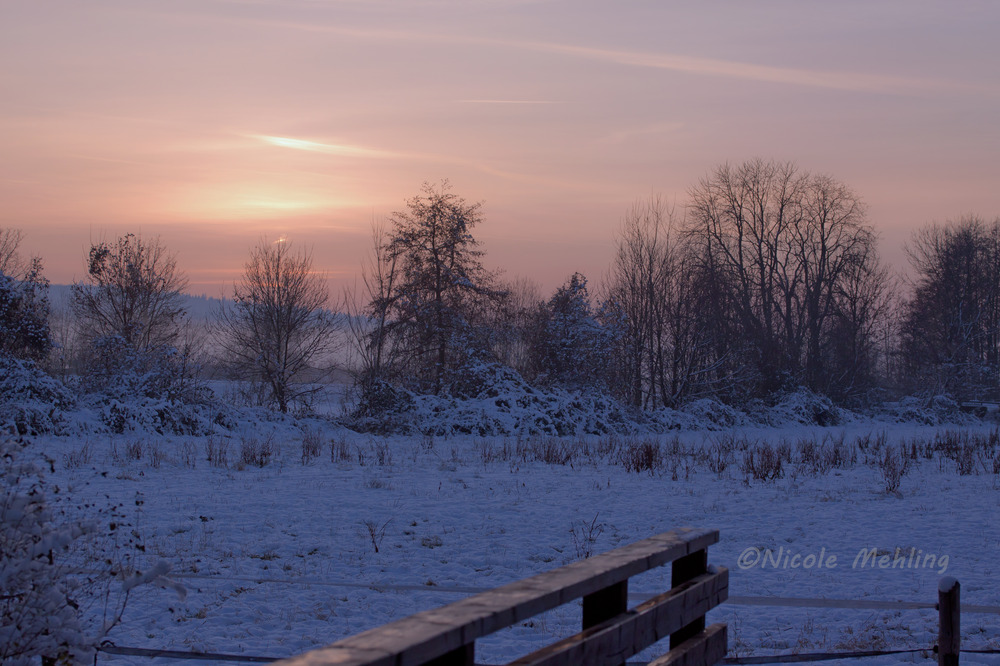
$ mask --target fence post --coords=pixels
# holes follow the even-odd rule
[[[619,615],[627,611],[628,597],[628,579],[621,582],[602,589],[584,597],[583,604],[582,628],[587,629]]]
[[[474,666],[475,645],[474,642],[460,647],[448,653],[430,661],[426,662],[425,666]]]
[[[628,611],[628,579],[620,582],[599,590],[583,597],[582,620],[582,628],[586,630]],[[621,666],[625,666],[623,661]]]
[[[960,584],[954,577],[943,577],[939,582],[939,598],[937,607],[939,612],[938,656],[938,666],[955,666],[959,665],[960,641]]]
[[[671,566],[671,587],[676,587],[694,578],[707,572],[707,549],[703,549],[674,560]],[[671,634],[669,644],[671,649],[679,646],[685,641],[705,629],[705,617],[703,616],[693,622]]]

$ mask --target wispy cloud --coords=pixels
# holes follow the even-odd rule
[[[305,151],[344,157],[373,158],[390,158],[409,161],[453,165],[473,169],[511,181],[538,183],[540,178],[537,174],[531,174],[512,171],[499,167],[485,159],[472,159],[458,156],[432,153],[388,151],[366,147],[260,134],[251,134],[246,136],[264,144],[287,149]],[[259,208],[287,206],[286,203],[260,199],[245,202]],[[568,181],[557,185],[569,187]],[[558,183],[552,180],[553,185]]]
[[[345,144],[323,142],[286,137],[266,135],[250,135],[250,137],[267,144],[283,148],[311,152],[315,152],[345,157],[368,158],[381,158],[402,157],[399,153],[360,146]]]
[[[672,133],[678,132],[684,128],[684,124],[679,122],[664,122],[644,126],[623,128],[612,132],[600,139],[600,141],[608,143],[620,143],[638,137]]]
[[[840,72],[760,65],[750,63],[673,54],[649,53],[587,47],[545,42],[509,42],[511,46],[544,52],[560,54],[636,67],[660,69],[699,75],[716,76],[764,82],[854,91],[883,92],[914,92],[930,88],[951,87],[955,85],[949,82],[849,72]]]
[[[552,100],[527,100],[505,99],[464,99],[457,102],[467,104],[523,105],[545,105],[560,104],[564,102]]]
[[[667,53],[644,52],[583,46],[554,42],[514,40],[402,30],[391,30],[256,19],[249,19],[254,22],[269,27],[342,35],[346,37],[379,41],[500,47],[554,54],[583,59],[594,60],[628,66],[761,82],[849,91],[906,94],[952,90],[996,92],[973,84],[937,79],[906,77],[859,72],[825,70],[763,65],[737,61]],[[532,102],[528,100],[461,100],[471,103],[507,103]]]

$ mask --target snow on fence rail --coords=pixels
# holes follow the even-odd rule
[[[705,613],[728,597],[728,569],[707,567],[707,548],[719,541],[719,531],[684,528],[665,533],[581,561],[466,598],[443,607],[419,613],[277,663],[283,666],[459,666],[473,666],[476,640],[528,618],[583,597],[583,631],[512,662],[516,666],[623,664],[625,660],[669,635],[671,651],[654,662],[655,666],[682,664],[714,664],[723,658],[727,649],[726,626],[720,623],[705,628]],[[672,563],[671,589],[628,610],[628,578],[667,563]]]

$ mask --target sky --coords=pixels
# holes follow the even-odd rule
[[[188,277],[191,293],[217,296],[239,276],[251,245],[283,238],[312,251],[316,268],[328,274],[333,292],[353,283],[370,245],[371,224],[403,209],[424,183],[448,179],[456,195],[484,203],[484,220],[476,230],[490,268],[503,268],[505,278],[528,277],[549,292],[576,270],[599,283],[613,258],[615,234],[631,204],[660,193],[683,215],[688,190],[717,166],[758,157],[794,162],[804,171],[831,174],[863,197],[887,263],[902,269],[904,242],[917,227],[970,214],[1000,216],[1000,2],[732,0],[703,2],[552,0],[0,0],[0,226],[23,229],[25,252],[40,255],[52,283],[80,280],[89,245],[129,232],[162,239]]]

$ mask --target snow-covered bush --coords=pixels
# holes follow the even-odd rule
[[[761,421],[767,425],[778,426],[789,424],[800,424],[826,426],[838,425],[844,420],[845,414],[840,408],[836,407],[830,399],[825,396],[817,394],[804,387],[800,387],[793,391],[776,396],[773,404],[764,409]]]
[[[137,348],[120,335],[110,335],[97,338],[93,344],[93,352],[81,387],[88,392],[96,392],[120,399],[142,397],[192,403],[203,402],[207,396],[207,390],[202,382],[195,378],[197,368],[190,355],[171,346]]]
[[[883,405],[884,412],[895,421],[903,423],[917,423],[929,425],[938,425],[950,423],[957,424],[967,423],[976,421],[975,417],[962,411],[959,405],[951,396],[943,395],[935,395],[928,398],[924,397],[908,396],[903,398],[896,402],[888,402]]]
[[[769,425],[794,423],[829,426],[840,423],[850,414],[838,408],[828,399],[804,389],[784,395],[773,405],[757,404],[750,415],[709,397],[695,401],[678,409],[662,408],[645,412],[629,409],[610,396],[592,391],[533,387],[517,371],[498,363],[471,359],[461,373],[448,373],[448,395],[423,395],[383,382],[372,382],[361,390],[358,403],[348,418],[350,425],[358,430],[385,433],[419,433],[438,436],[462,434],[485,435],[541,435],[626,434],[642,432],[661,433],[676,430],[719,430],[755,423]]]
[[[457,396],[422,395],[386,384],[375,384],[362,394],[358,406],[349,418],[352,426],[362,431],[412,433],[439,436],[470,434],[481,436],[522,434],[537,435],[576,435],[632,432],[634,424],[619,404],[611,398],[595,394],[554,389],[542,391],[531,386],[515,371],[499,364],[476,361],[468,364],[468,371],[460,382],[454,377],[449,385]]]
[[[0,473],[4,479],[0,494],[0,661],[4,664],[35,664],[40,656],[57,657],[68,662],[81,661],[91,650],[79,617],[75,582],[68,576],[61,558],[75,541],[93,529],[90,525],[78,523],[57,523],[48,504],[40,468],[32,463],[19,461],[19,446],[4,441],[0,446]]]
[[[708,429],[726,429],[746,424],[748,420],[745,414],[734,408],[713,398],[703,398],[684,405],[681,409],[684,413],[693,417],[706,424]]]
[[[0,429],[16,435],[62,434],[66,428],[65,410],[73,406],[74,400],[72,395],[63,384],[48,375],[32,361],[18,359],[0,352]]]
[[[44,358],[52,346],[49,324],[48,282],[41,274],[41,263],[35,259],[20,280],[0,270],[0,352],[22,358],[37,360]]]
[[[231,429],[236,421],[228,407],[213,398],[210,390],[195,376],[196,370],[189,354],[171,347],[157,347],[144,350],[136,349],[123,338],[112,335],[95,340],[93,353],[80,385],[87,394],[85,404],[93,409],[102,426],[112,433],[143,431],[198,436],[212,433],[216,426]]]
[[[128,432],[154,432],[160,434],[199,436],[212,434],[217,428],[232,429],[237,421],[226,407],[214,401],[206,404],[189,404],[178,401],[148,398],[122,399],[100,395],[88,397],[88,403],[95,411],[103,427],[113,433],[120,434]]]
[[[375,379],[358,386],[359,394],[358,401],[351,415],[353,419],[363,422],[373,419],[381,419],[388,415],[402,414],[411,410],[414,405],[413,395],[410,391],[394,387],[390,382]]]

